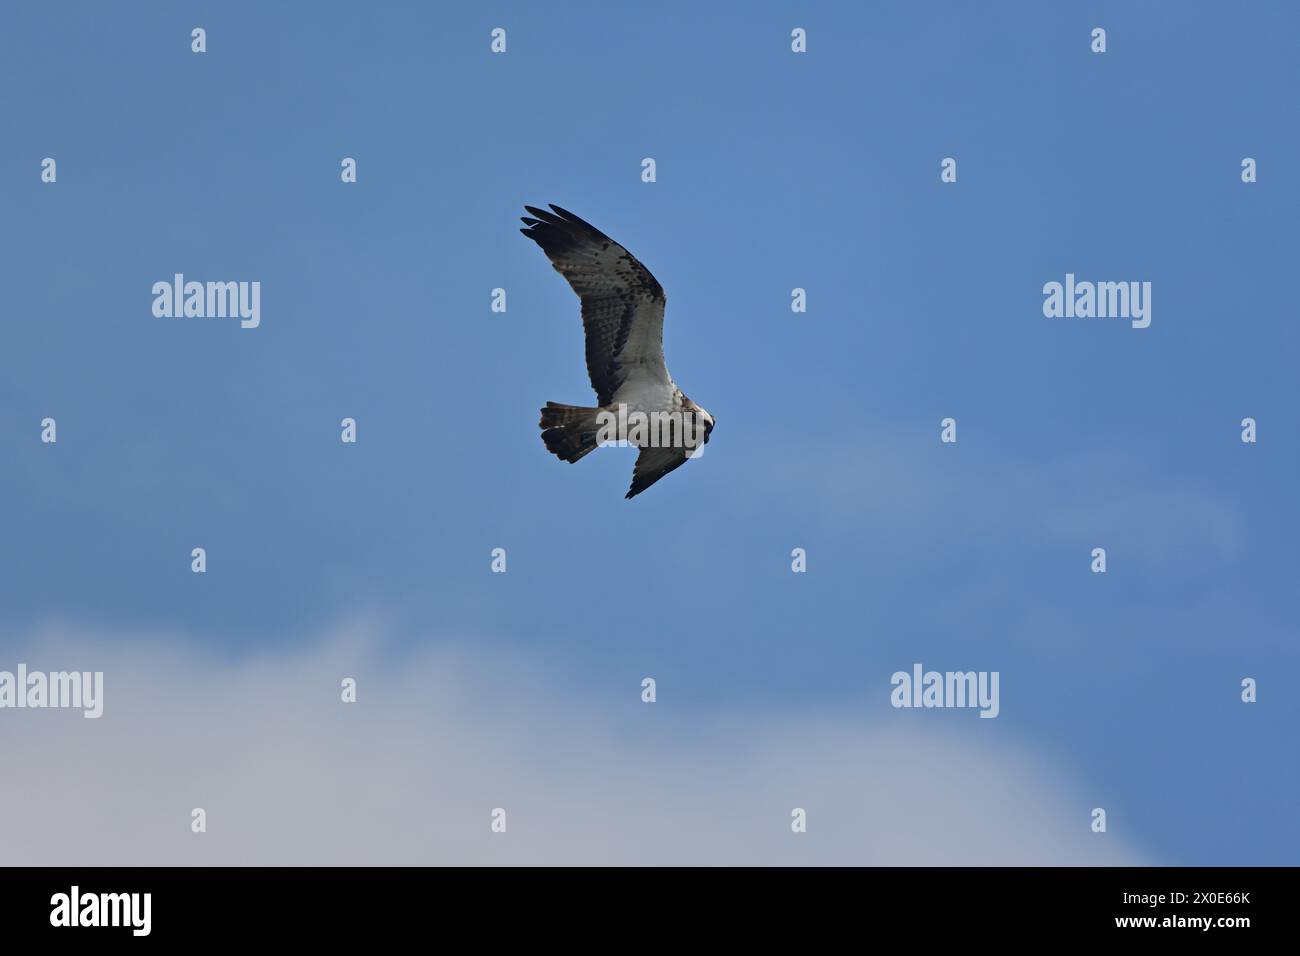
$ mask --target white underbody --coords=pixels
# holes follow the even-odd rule
[[[616,392],[610,404],[615,410],[621,404],[626,405],[629,411],[637,411],[647,413],[658,411],[680,411],[682,407],[682,394],[671,380],[649,374],[641,373],[639,369],[634,369],[627,375],[626,379]]]
[[[617,414],[623,405],[627,416],[649,416],[655,413],[681,413],[683,409],[683,395],[670,378],[665,377],[662,370],[652,370],[640,365],[629,370],[623,383],[605,408]],[[643,448],[652,443],[649,439],[637,439],[646,433],[644,427],[639,433],[628,421],[622,420],[616,436],[620,443],[626,442]]]

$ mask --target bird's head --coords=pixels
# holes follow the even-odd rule
[[[684,402],[694,417],[694,422],[698,429],[702,427],[702,442],[707,444],[715,423],[714,417],[703,407],[686,398]]]

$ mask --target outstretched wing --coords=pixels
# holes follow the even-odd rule
[[[645,490],[667,474],[684,464],[693,450],[683,447],[660,446],[662,447],[645,447],[640,450],[634,469],[633,480],[625,498],[630,499]]]
[[[662,326],[666,299],[662,288],[652,274],[626,249],[572,213],[552,204],[550,212],[526,205],[531,217],[521,217],[527,228],[520,231],[537,243],[580,298],[585,333],[587,369],[600,406],[609,405],[631,369],[640,365],[648,374],[665,382],[670,381],[663,357]]]

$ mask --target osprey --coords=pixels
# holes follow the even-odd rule
[[[553,204],[550,212],[526,205],[523,234],[537,243],[580,298],[586,345],[586,365],[599,407],[583,407],[550,402],[541,410],[540,428],[547,449],[566,462],[576,462],[603,443],[622,440],[640,448],[630,488],[625,497],[629,500],[693,457],[702,442],[706,444],[714,425],[714,418],[677,388],[665,365],[662,332],[666,298],[660,283],[628,250],[575,215]]]

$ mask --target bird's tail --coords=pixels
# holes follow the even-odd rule
[[[596,448],[599,425],[597,416],[602,409],[548,402],[541,410],[540,426],[542,430],[542,438],[548,450],[564,461],[574,463]]]

